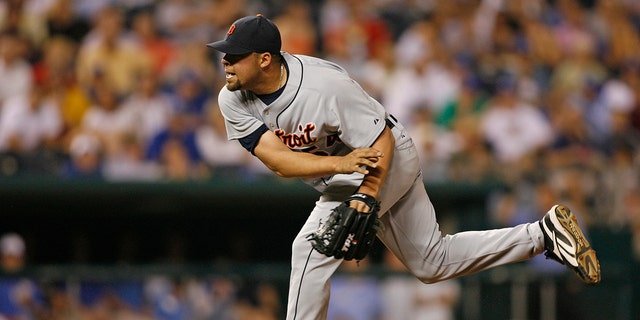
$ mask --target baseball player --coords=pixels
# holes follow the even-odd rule
[[[542,253],[564,264],[589,285],[600,282],[600,268],[595,252],[583,234],[569,208],[559,205],[553,206],[541,220],[508,228],[443,235],[440,230],[433,207],[423,183],[417,151],[405,128],[386,112],[384,107],[365,92],[339,65],[318,58],[281,52],[281,38],[277,26],[260,14],[237,19],[230,27],[224,39],[206,45],[224,54],[221,60],[226,76],[226,86],[221,89],[218,97],[220,108],[225,118],[228,138],[237,141],[280,177],[298,177],[320,192],[320,196],[293,243],[287,313],[288,320],[326,319],[330,278],[343,260],[316,252],[307,238],[318,229],[334,209],[355,193],[376,199],[380,202],[379,218],[383,224],[377,236],[385,246],[397,256],[414,276],[426,284],[472,274],[500,265],[522,261]],[[364,213],[369,209],[364,201],[354,200],[348,205]]]

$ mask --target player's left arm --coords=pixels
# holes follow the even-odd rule
[[[279,176],[285,177],[313,178],[341,174],[349,174],[353,173],[370,174],[371,170],[378,166],[378,162],[384,158],[384,154],[374,148],[362,148],[356,149],[346,155],[340,156],[322,156],[304,152],[296,152],[291,150],[283,144],[281,140],[271,131],[266,130],[261,136],[253,152],[267,167]]]
[[[368,174],[365,175],[362,183],[357,192],[369,195],[377,199],[381,189],[386,179],[393,157],[395,145],[395,140],[390,128],[386,125],[385,128],[377,139],[376,139],[371,148],[381,151],[385,156],[378,159],[376,168],[370,168]],[[359,211],[364,212],[368,212],[369,210],[368,206],[363,202],[359,201],[351,201],[350,206],[355,208]]]

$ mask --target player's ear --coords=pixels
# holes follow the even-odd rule
[[[275,62],[272,54],[268,52],[263,52],[265,53],[258,53],[259,55],[259,62],[261,67],[263,68],[267,68],[267,67]]]

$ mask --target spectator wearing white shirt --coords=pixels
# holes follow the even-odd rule
[[[426,284],[419,281],[412,276],[398,258],[393,255],[389,250],[385,250],[383,256],[383,266],[390,273],[381,280],[383,320],[451,320],[456,319],[456,308],[461,298],[461,284],[457,279],[451,279],[435,283]]]
[[[122,111],[120,98],[114,90],[107,83],[96,83],[93,87],[92,98],[93,96],[93,103],[84,114],[81,122],[80,129],[87,131],[97,136],[104,148],[105,156],[117,153],[120,148],[121,137],[129,131],[130,127],[131,119],[129,119],[129,115]]]
[[[461,88],[462,80],[451,67],[450,63],[441,60],[438,56],[438,44],[436,27],[430,21],[418,21],[401,35],[395,49],[399,64],[391,75],[388,84],[382,93],[382,102],[392,114],[401,122],[411,126],[412,122],[411,114],[415,107],[420,106],[427,108],[436,115],[442,111],[447,103],[455,99]]]
[[[15,95],[27,95],[33,83],[33,78],[32,69],[26,58],[27,47],[24,39],[19,36],[16,32],[6,31],[0,34],[0,102],[5,100]]]
[[[121,108],[125,118],[128,123],[125,124],[140,142],[145,146],[158,133],[166,128],[173,114],[170,96],[162,92],[159,88],[159,78],[157,73],[149,71],[140,74],[137,83],[137,89],[123,101]]]
[[[481,132],[484,138],[490,145],[497,160],[505,164],[512,164],[550,144],[554,136],[552,126],[541,110],[525,102],[517,95],[515,79],[510,76],[505,76],[498,79],[496,96],[489,102],[488,107],[481,120]]]
[[[0,110],[0,151],[10,151],[22,153],[27,155],[36,152],[38,148],[46,144],[52,143],[62,135],[63,125],[58,104],[56,100],[46,94],[45,89],[40,87],[35,87],[27,94],[14,96],[4,101]]]
[[[63,160],[61,150],[61,140],[64,129],[63,120],[60,112],[58,100],[48,93],[46,88],[35,86],[27,94],[12,96],[0,104],[0,160],[3,164],[1,175],[10,176],[28,174],[54,174],[58,172],[60,164]]]
[[[217,104],[217,99],[213,98],[207,102],[206,109],[206,122],[197,129],[195,135],[196,142],[202,154],[203,159],[208,166],[212,167],[213,174],[233,174],[252,173],[257,170],[253,166],[253,156],[249,153],[238,143],[227,139],[224,119]]]

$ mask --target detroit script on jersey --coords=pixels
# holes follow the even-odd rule
[[[329,150],[333,149],[336,143],[342,143],[338,135],[339,134],[333,134],[326,137],[324,146],[317,146],[318,138],[313,136],[313,134],[316,129],[316,125],[313,123],[308,123],[304,125],[301,124],[297,126],[298,132],[292,133],[287,133],[281,129],[276,129],[274,132],[277,137],[289,148],[295,151],[298,151],[312,153],[318,155],[330,155]]]

